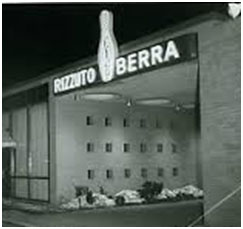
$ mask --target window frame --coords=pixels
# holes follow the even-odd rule
[[[95,177],[95,170],[93,169],[88,169],[87,172],[87,176],[88,180],[93,180]]]
[[[95,147],[94,148],[94,143],[92,142],[87,142],[86,145],[86,151],[87,153],[91,153],[95,151],[94,149]]]
[[[163,143],[157,143],[156,147],[157,153],[163,153],[164,148]]]
[[[107,180],[113,179],[114,176],[113,171],[112,169],[107,169],[106,172],[106,179],[109,179]]]
[[[160,167],[158,167],[157,170],[157,176],[160,177],[164,177],[164,168]]]
[[[113,145],[112,142],[106,142],[105,145],[105,152],[108,153],[112,153],[113,149]]]
[[[131,169],[125,168],[124,171],[124,178],[129,179],[131,176]]]
[[[130,143],[123,143],[123,152],[126,153],[130,153]]]
[[[88,115],[86,117],[86,126],[93,126],[94,125],[94,121],[92,116]]]
[[[112,126],[112,118],[110,116],[106,116],[104,120],[104,125],[105,127],[109,127]]]
[[[173,177],[178,177],[179,175],[179,171],[178,167],[173,167],[172,172]]]
[[[130,127],[130,119],[128,118],[123,118],[123,127]]]

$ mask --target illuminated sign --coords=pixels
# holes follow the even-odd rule
[[[83,69],[80,71],[72,73],[68,75],[63,76],[59,78],[54,79],[54,94],[71,90],[77,88],[84,87],[91,84],[95,83],[97,80],[97,71],[95,68],[91,67],[90,68],[84,69]]]
[[[118,48],[113,31],[113,16],[111,12],[105,10],[101,12],[100,19],[100,26],[101,30],[100,41],[98,51],[98,65],[101,78],[103,82],[108,82],[112,80],[114,78],[115,74],[115,63],[116,59],[118,56]]]
[[[170,40],[164,44],[158,44],[146,49],[141,50],[136,52],[134,52],[124,57],[121,57],[116,60],[116,73],[118,76],[128,73],[126,72],[130,73],[147,68],[171,61],[175,60],[180,58],[180,54],[176,44],[173,40]]]
[[[98,63],[63,76],[55,78],[53,82],[53,92],[55,95],[100,84],[120,79],[148,71],[151,71],[158,68],[172,65],[197,58],[198,55],[197,50],[197,34],[193,33],[184,35],[166,40],[130,53],[122,56],[118,56],[118,50],[112,29],[113,19],[111,13],[103,10],[100,16],[101,32],[101,36],[98,51]]]

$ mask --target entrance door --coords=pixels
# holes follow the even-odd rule
[[[7,198],[10,197],[11,193],[11,152],[9,148],[7,148],[2,150],[2,194],[3,198]]]

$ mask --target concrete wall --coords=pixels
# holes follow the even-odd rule
[[[199,33],[200,65],[201,127],[201,137],[203,173],[203,185],[205,193],[205,213],[209,210],[216,204],[240,187],[240,156],[241,152],[240,147],[240,78],[240,70],[241,66],[240,57],[241,50],[240,33],[241,29],[240,18],[217,23],[206,33]],[[224,202],[206,217],[206,223],[210,226],[240,226],[240,189],[237,193]]]
[[[172,188],[179,187],[188,183],[197,185],[196,176],[196,152],[195,139],[194,112],[178,113],[171,109],[166,109],[137,106],[129,109],[123,104],[102,103],[73,101],[72,95],[57,98],[56,103],[56,138],[57,194],[59,202],[62,197],[69,198],[74,197],[74,185],[81,185],[90,187],[94,191],[99,191],[99,186],[103,186],[106,191],[113,194],[123,189],[137,189],[145,180],[162,181],[166,187]],[[95,146],[94,152],[86,152],[86,142],[93,142]],[[112,142],[114,150],[110,153],[105,152],[105,142]],[[95,178],[92,180],[88,180],[87,175],[87,169],[95,169]],[[104,127],[104,119],[107,115],[112,118],[112,126]],[[92,116],[94,119],[94,126],[86,126],[86,116]],[[126,142],[131,144],[131,149],[129,153],[124,153],[122,146]],[[141,154],[139,146],[141,142],[147,143],[147,152]],[[113,179],[107,179],[105,175],[106,169],[112,169],[114,175]],[[139,118],[144,118],[147,124],[147,128],[139,128]],[[164,150],[161,154],[156,151],[156,143],[163,143]],[[146,179],[141,177],[141,168],[148,168],[148,176]],[[162,129],[155,129],[155,121],[157,117],[162,122]],[[124,168],[131,169],[131,178],[124,178]],[[130,121],[130,127],[123,127],[123,118],[129,117]],[[156,171],[160,167],[164,169],[164,176],[159,178]],[[176,178],[172,174],[173,167],[179,168],[179,174]],[[178,152],[173,154],[171,146],[172,142],[177,145]]]

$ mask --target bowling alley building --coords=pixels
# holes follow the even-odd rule
[[[64,67],[42,75],[29,81],[15,85],[3,91],[3,114],[2,118],[3,138],[3,168],[8,176],[8,195],[13,198],[41,201],[57,204],[64,199],[74,198],[76,186],[84,186],[96,192],[102,187],[106,192],[112,195],[124,189],[138,189],[146,181],[163,182],[164,186],[171,189],[191,184],[204,190],[204,210],[206,211],[240,186],[240,56],[241,45],[240,40],[241,23],[239,18],[233,19],[218,13],[209,13],[126,44],[119,44],[119,55],[116,62],[115,77],[107,83],[100,76],[96,56],[81,60]],[[236,192],[218,210],[214,215],[207,218],[210,223],[229,216],[237,222],[240,218],[240,193]]]

